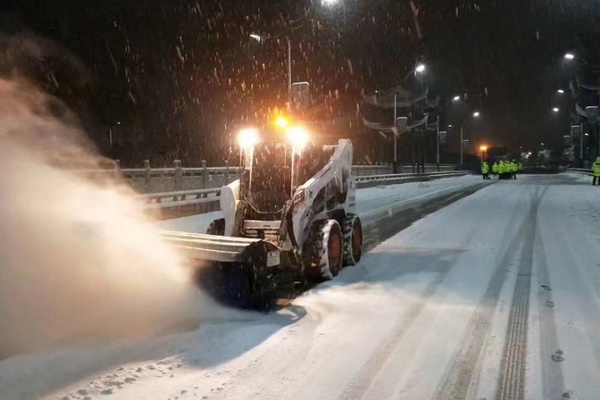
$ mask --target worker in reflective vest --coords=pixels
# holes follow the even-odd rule
[[[600,184],[600,155],[596,160],[592,167],[593,177],[593,185],[597,185],[595,184],[598,183]]]
[[[492,171],[495,179],[496,177],[497,179],[498,169],[498,164],[499,163],[495,162],[494,163],[492,166]]]
[[[498,167],[499,179],[505,179],[505,175],[506,171],[505,168],[505,164],[503,160],[500,160]]]
[[[489,166],[487,162],[485,161],[484,161],[481,166],[481,170],[483,179],[485,180],[489,179]]]

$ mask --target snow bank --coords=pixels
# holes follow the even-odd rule
[[[63,104],[26,84],[0,80],[0,281],[0,357],[17,352],[30,351],[83,338],[129,337],[150,335],[170,329],[196,325],[209,303],[192,283],[191,274],[175,251],[165,245],[124,184],[113,178],[95,182],[78,173],[66,171],[66,167],[79,170],[99,168],[104,161],[96,155],[80,130],[76,128],[76,120]]]

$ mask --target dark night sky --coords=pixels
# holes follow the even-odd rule
[[[44,63],[31,67],[39,83],[77,110],[91,126],[104,127],[118,121],[144,134],[143,144],[136,151],[139,157],[157,160],[185,159],[188,165],[204,158],[219,164],[219,157],[210,144],[219,142],[226,153],[228,136],[243,123],[255,123],[274,106],[281,106],[286,94],[285,41],[282,36],[260,45],[247,39],[250,32],[275,35],[290,28],[289,20],[295,19],[293,35],[294,81],[310,80],[316,104],[313,117],[317,119],[352,119],[354,132],[368,134],[356,122],[361,89],[380,88],[403,77],[420,60],[429,65],[425,82],[442,95],[468,94],[468,107],[481,110],[483,118],[471,128],[475,140],[484,140],[497,145],[534,147],[539,141],[556,142],[568,131],[571,100],[555,95],[556,89],[567,84],[569,71],[562,63],[562,54],[571,49],[592,62],[598,62],[600,4],[592,0],[414,0],[340,0],[346,7],[327,8],[316,1],[305,19],[301,18],[311,0],[180,0],[58,0],[52,1],[4,0],[0,1],[0,41],[15,54],[28,47],[15,39],[32,33],[52,41],[69,52],[70,56],[46,43],[44,59],[23,56],[23,63]],[[565,110],[560,116],[550,113],[555,104]]]

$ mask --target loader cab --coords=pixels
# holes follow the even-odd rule
[[[271,220],[280,220],[286,201],[290,200],[296,188],[304,183],[318,172],[325,164],[322,147],[307,139],[306,133],[302,131],[290,131],[286,136],[277,131],[265,132],[259,132],[255,130],[247,132],[248,140],[239,140],[247,145],[242,146],[241,161],[242,172],[240,182],[240,199],[244,200],[252,210],[250,214],[252,219]]]
[[[261,142],[246,151],[243,162],[243,171],[241,179],[241,196],[257,214],[261,214],[279,219],[286,202],[291,196],[291,154],[286,143],[268,142]]]

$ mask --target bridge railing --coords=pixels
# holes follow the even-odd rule
[[[146,209],[148,213],[162,219],[174,218],[210,212],[219,210],[220,188],[213,188],[211,189],[201,189],[155,193],[139,195],[139,199],[146,203]],[[413,173],[391,174],[358,176],[354,178],[358,189],[383,185],[388,185],[422,181],[451,177],[461,176],[467,173],[463,171],[455,171],[449,172],[443,171],[425,173]]]
[[[101,177],[107,175],[119,174],[139,193],[161,193],[208,189],[216,189],[226,185],[239,177],[240,168],[229,166],[208,167],[203,160],[201,167],[183,167],[180,160],[173,161],[173,167],[165,168],[151,168],[148,160],[145,160],[143,168],[126,168],[120,169],[117,164],[115,169],[107,169],[91,171],[85,171],[94,176]],[[393,170],[392,165],[382,164],[373,164],[353,165],[352,172],[354,177],[384,175],[392,174]],[[419,167],[412,165],[403,165],[398,167],[399,173],[419,173]],[[436,164],[425,164],[424,173],[438,172]],[[454,171],[455,165],[444,164],[439,166],[439,171]]]
[[[592,176],[593,174],[591,170],[592,169],[578,168],[567,168],[566,171],[571,172],[579,173],[582,174]]]

